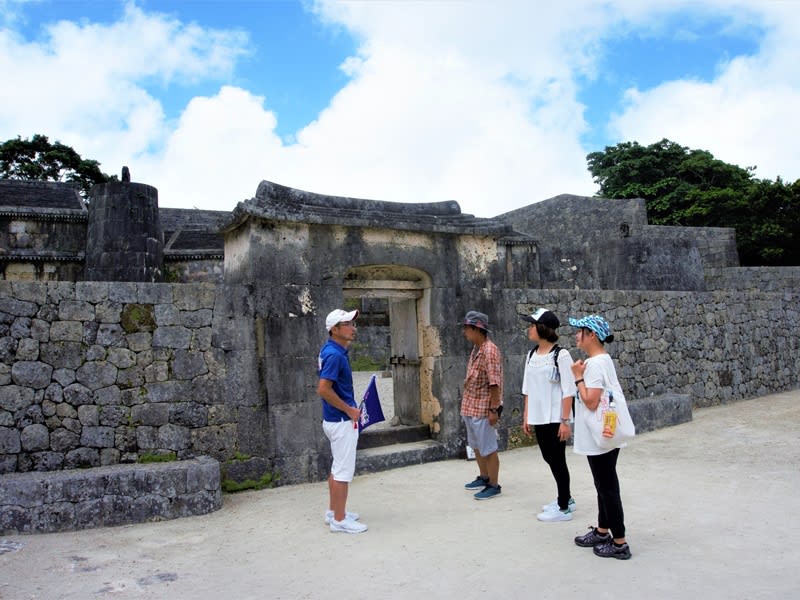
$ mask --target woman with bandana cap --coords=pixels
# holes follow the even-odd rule
[[[609,450],[601,448],[595,443],[588,426],[588,419],[593,416],[603,393],[607,390],[620,399],[625,397],[619,383],[613,361],[605,349],[605,343],[612,342],[614,338],[607,320],[598,315],[589,315],[579,319],[569,318],[569,324],[576,328],[576,347],[586,353],[588,359],[574,362],[572,368],[578,393],[575,410],[574,452],[587,456],[597,493],[598,509],[598,522],[596,527],[591,527],[588,533],[575,538],[576,546],[593,547],[594,555],[625,560],[631,558],[631,552],[626,540],[624,515],[616,466],[620,448]]]

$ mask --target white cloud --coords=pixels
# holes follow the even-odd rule
[[[246,36],[239,32],[219,32],[186,25],[160,14],[147,14],[133,3],[127,5],[121,20],[110,25],[61,21],[47,26],[42,41],[29,42],[21,39],[9,29],[0,30],[0,78],[3,82],[3,93],[0,97],[0,137],[4,139],[41,133],[74,147],[84,156],[96,158],[106,172],[116,172],[121,166],[161,145],[170,131],[161,102],[145,87],[191,82],[232,71],[237,58],[244,53]]]
[[[796,159],[796,146],[800,128],[796,107],[800,105],[800,70],[796,67],[800,61],[800,3],[757,3],[767,33],[756,55],[738,57],[719,65],[719,72],[713,81],[684,80],[667,82],[648,90],[631,89],[626,92],[627,105],[624,111],[613,119],[610,126],[621,140],[636,140],[645,145],[667,138],[688,147],[707,150],[720,160],[744,167],[757,166],[756,177],[774,179],[779,176],[788,181],[800,178],[800,167]]]
[[[594,190],[579,140],[585,129],[582,106],[576,99],[578,77],[592,77],[597,69],[596,54],[604,39],[635,28],[654,28],[673,4],[621,3],[612,5],[593,3],[546,4],[507,0],[500,5],[477,2],[320,2],[314,6],[321,20],[346,29],[362,42],[358,54],[341,65],[350,79],[312,123],[297,133],[295,143],[283,143],[275,133],[276,118],[265,99],[245,89],[222,84],[217,92],[193,98],[174,122],[166,119],[158,87],[228,81],[245,49],[247,36],[239,31],[211,31],[129,5],[121,19],[110,25],[62,23],[51,26],[43,43],[22,41],[8,31],[0,31],[0,73],[10,92],[0,97],[0,139],[41,132],[75,147],[82,155],[100,160],[106,173],[128,164],[135,179],[158,187],[161,205],[231,210],[237,202],[252,196],[261,179],[320,193],[412,202],[458,200],[464,212],[493,216],[560,193],[592,194]],[[731,60],[713,82],[667,82],[651,90],[629,90],[627,109],[613,122],[622,140],[635,139],[643,143],[667,137],[682,144],[707,149],[726,162],[758,163],[760,176],[791,175],[789,142],[798,139],[797,121],[788,108],[798,105],[797,34],[788,26],[800,20],[790,2],[782,5],[789,15],[761,12],[772,28],[758,56]],[[741,14],[723,1],[713,8]],[[764,3],[773,12],[780,3]]]

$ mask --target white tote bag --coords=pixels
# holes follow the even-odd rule
[[[603,389],[598,405],[593,414],[589,416],[589,427],[595,442],[600,448],[610,450],[619,447],[635,437],[635,427],[628,409],[627,403],[622,396],[615,397],[609,389]],[[606,422],[606,413],[613,410],[617,415],[613,435],[609,434]],[[612,409],[610,405],[613,400],[615,407]]]

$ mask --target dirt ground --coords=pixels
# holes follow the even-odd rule
[[[542,523],[534,518],[540,506],[554,498],[556,485],[535,447],[501,453],[501,497],[477,503],[462,486],[476,475],[475,463],[457,459],[355,477],[347,507],[360,512],[370,531],[359,535],[331,534],[323,522],[328,490],[324,482],[225,496],[223,509],[203,517],[78,532],[0,538],[0,598],[13,600],[120,598],[218,599],[467,598],[718,598],[755,599],[796,598],[800,587],[800,390],[722,406],[696,410],[693,422],[640,435],[620,455],[619,470],[632,560],[624,561],[596,558],[590,549],[576,547],[571,539],[596,521],[594,492],[586,460],[569,452],[572,488],[579,507],[572,522]]]

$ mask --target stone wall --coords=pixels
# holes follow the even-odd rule
[[[304,315],[277,310],[287,291],[280,287],[255,298],[251,289],[243,285],[115,283],[42,283],[0,282],[0,472],[53,470],[137,462],[143,455],[172,453],[182,459],[209,454],[242,479],[273,472],[282,484],[323,479],[329,467],[329,451],[319,426],[320,406],[316,393],[315,355],[324,338],[324,308]],[[616,361],[623,387],[632,401],[672,394],[688,394],[695,406],[706,406],[796,388],[800,371],[800,314],[797,285],[777,292],[738,290],[679,292],[518,289],[500,286],[463,290],[455,305],[446,289],[433,288],[431,308],[423,333],[422,380],[436,406],[431,428],[446,457],[463,451],[463,430],[459,417],[460,389],[469,349],[457,320],[470,307],[489,313],[494,338],[506,358],[504,399],[508,409],[500,430],[504,445],[508,427],[519,423],[523,358],[529,346],[519,314],[546,305],[566,323],[567,317],[598,312],[610,320],[617,340],[607,346]],[[572,328],[563,325],[561,342],[577,359]],[[774,269],[771,274],[785,282],[795,275]],[[329,287],[328,302],[339,305],[334,286]],[[770,287],[754,271],[749,276]]]
[[[725,268],[707,269],[706,274],[708,289],[733,290],[752,292],[773,292],[778,293],[785,292],[795,294],[800,290],[800,267],[742,267],[738,268]]]
[[[502,304],[515,307],[521,312],[530,312],[541,305],[553,310],[562,321],[559,344],[570,350],[574,359],[583,355],[575,348],[574,329],[567,325],[567,317],[596,313],[606,316],[614,331],[615,341],[605,346],[616,362],[621,383],[627,395],[634,400],[669,393],[688,394],[695,407],[714,405],[796,388],[800,379],[800,306],[797,286],[776,293],[756,291],[721,290],[712,292],[586,291],[542,290],[509,291]],[[507,381],[511,386],[506,397],[516,406],[522,406],[518,391],[521,386],[523,351],[531,344],[525,340],[524,323],[511,315],[501,321],[498,334],[509,358]]]
[[[252,317],[248,315],[247,289],[233,286],[114,283],[42,283],[0,282],[0,473],[64,469],[136,462],[144,455],[173,454],[178,458],[208,455],[223,461],[242,453],[263,454],[261,435],[248,433],[248,424],[259,421],[253,416],[264,411],[263,401],[251,391],[256,387],[257,373]]]
[[[0,496],[0,535],[11,533],[44,533],[163,520],[206,514],[222,507],[219,462],[206,457],[184,461],[156,464],[113,465],[88,469],[69,470],[52,473],[31,472],[2,475],[3,490]]]
[[[533,237],[537,243],[541,283],[540,287],[554,289],[621,289],[682,290],[705,291],[704,269],[739,266],[734,230],[729,228],[669,227],[648,225],[645,203],[642,199],[623,200],[561,195],[501,215],[495,218],[511,225],[517,231]]]

